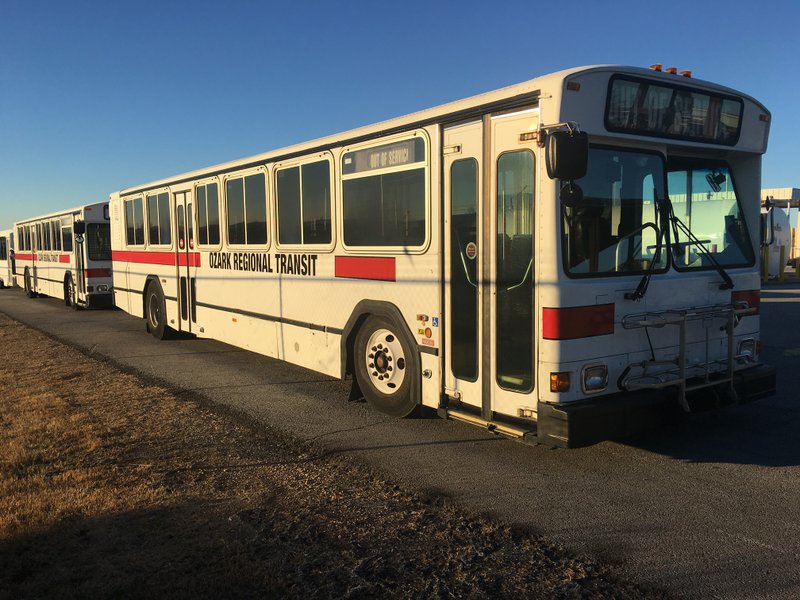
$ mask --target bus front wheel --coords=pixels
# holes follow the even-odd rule
[[[24,272],[24,290],[28,298],[37,298],[37,294],[34,290],[33,292],[30,271],[27,267]]]
[[[367,401],[371,406],[382,413],[397,417],[406,417],[416,412],[418,405],[413,390],[419,378],[418,363],[414,348],[408,343],[398,327],[389,319],[370,315],[359,330],[355,339],[354,356],[355,375],[359,386]]]
[[[76,289],[73,281],[71,275],[67,275],[65,279],[64,286],[64,297],[65,305],[72,308],[75,310],[79,309],[76,299]]]
[[[153,281],[147,288],[145,299],[145,316],[147,324],[147,330],[157,339],[162,340],[168,338],[171,330],[166,323],[167,315],[164,295],[160,285],[157,281]]]

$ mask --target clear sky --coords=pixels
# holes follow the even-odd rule
[[[800,131],[799,1],[692,0],[655,3],[644,1],[438,1],[434,0],[246,2],[237,0],[177,2],[169,0],[154,2],[0,0],[0,228],[9,227],[15,220],[107,198],[112,191],[379,121],[525,80],[560,69],[589,64],[618,63],[645,67],[656,62],[694,71],[695,76],[742,90],[763,102],[773,113],[771,136],[765,160],[762,187],[800,187],[800,161],[796,152]]]

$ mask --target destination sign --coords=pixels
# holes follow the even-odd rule
[[[425,161],[425,150],[424,141],[420,138],[412,139],[351,152],[345,154],[343,164],[343,174],[351,174],[380,169],[404,166]]]

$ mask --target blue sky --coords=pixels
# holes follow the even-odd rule
[[[795,150],[800,133],[800,84],[796,30],[800,17],[799,2],[691,1],[664,2],[509,2],[363,1],[268,3],[231,0],[224,2],[127,2],[0,0],[0,228],[9,227],[14,220],[104,199],[115,190],[364,125],[578,65],[612,63],[646,66],[656,62],[692,70],[696,76],[739,89],[761,100],[773,113],[771,137],[764,163],[763,187],[800,187],[800,163]]]

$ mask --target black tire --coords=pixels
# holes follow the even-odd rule
[[[37,298],[37,293],[32,290],[32,286],[30,270],[26,266],[24,273],[24,289],[26,294],[28,298]]]
[[[76,299],[77,295],[75,286],[71,275],[69,274],[65,277],[64,286],[64,301],[66,306],[71,307],[74,311],[79,309]]]
[[[157,339],[161,340],[169,338],[172,332],[171,328],[166,325],[167,317],[165,300],[162,288],[158,281],[154,280],[147,286],[145,297],[145,317],[147,325],[147,330]]]
[[[415,414],[419,407],[416,391],[419,385],[419,358],[416,350],[408,341],[402,329],[391,320],[376,316],[369,316],[356,335],[354,347],[354,369],[358,384],[368,403],[379,412],[396,417],[406,417]]]

